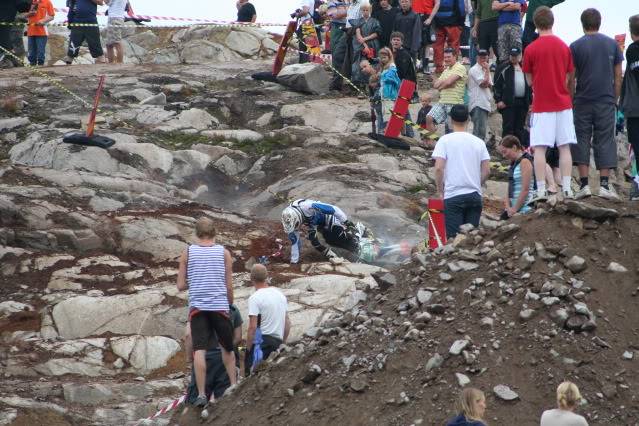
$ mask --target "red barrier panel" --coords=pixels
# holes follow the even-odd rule
[[[429,248],[433,250],[441,246],[445,245],[447,241],[446,236],[446,232],[444,208],[444,199],[438,199],[430,198],[428,201],[428,207],[429,219],[428,224]]]
[[[394,104],[393,111],[388,122],[384,135],[385,137],[396,138],[400,135],[401,131],[405,125],[404,118],[408,110],[411,99],[415,90],[415,82],[407,80],[402,80],[399,90],[398,97]],[[390,112],[388,111],[384,111],[384,115]]]

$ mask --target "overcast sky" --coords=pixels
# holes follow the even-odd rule
[[[635,0],[567,0],[555,8],[555,32],[568,43],[573,41],[582,35],[581,25],[579,19],[581,12],[588,7],[595,7],[603,14],[602,32],[610,36],[627,32],[628,18],[632,15],[639,13],[639,1]],[[169,0],[131,0],[134,9],[137,14],[146,15],[172,16],[190,18],[205,18],[219,20],[234,20],[236,16],[235,0],[183,0],[179,1]],[[297,8],[298,0],[251,0],[257,10],[258,22],[271,23],[286,23],[289,19],[289,14]],[[55,7],[65,7],[65,0],[53,0]],[[170,22],[154,21],[155,24],[164,24]],[[631,42],[628,35],[626,46]]]

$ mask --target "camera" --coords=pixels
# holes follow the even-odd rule
[[[296,11],[294,13],[290,14],[291,19],[292,18],[296,18],[301,13],[301,9],[296,9]]]

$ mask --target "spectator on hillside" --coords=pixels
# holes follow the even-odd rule
[[[498,19],[499,13],[491,8],[493,0],[477,0],[477,4],[475,12],[474,25],[472,31],[472,35],[478,40],[479,48],[488,51],[492,50],[494,55],[498,56],[498,49],[497,45],[498,39]]]
[[[399,13],[399,8],[391,6],[389,0],[379,0],[379,8],[373,12],[373,16],[380,23],[382,30],[380,37],[380,41],[381,47],[390,47],[390,36],[393,31],[394,24],[397,13]]]
[[[541,36],[526,49],[522,70],[533,90],[533,95],[530,144],[534,151],[535,174],[537,181],[537,190],[533,201],[547,200],[547,194],[545,180],[540,180],[545,176],[546,164],[546,150],[558,146],[562,191],[564,198],[574,198],[571,182],[572,159],[570,145],[577,142],[574,128],[571,96],[569,90],[570,82],[574,77],[574,67],[571,52],[567,45],[552,32],[554,17],[550,8],[541,6],[535,13],[534,22]]]
[[[517,47],[511,50],[509,57],[511,61],[499,69],[495,74],[494,91],[494,99],[498,110],[502,116],[502,137],[509,135],[516,136],[523,146],[528,147],[530,143],[525,127],[526,119],[532,99],[532,89],[526,80],[525,75],[521,67],[521,52]]]
[[[473,135],[485,141],[489,113],[492,109],[491,101],[492,97],[491,89],[493,85],[488,58],[488,51],[480,49],[478,53],[477,62],[468,72],[469,107],[471,117],[473,124]]]
[[[391,43],[393,54],[395,64],[397,68],[397,73],[400,80],[408,80],[417,83],[415,64],[413,57],[410,52],[403,47],[404,35],[400,32],[395,31],[391,35]],[[413,137],[414,133],[413,128],[407,124],[404,129],[405,136]],[[413,99],[418,98],[417,85],[413,95]],[[412,121],[409,109],[405,117],[405,118]]]
[[[525,0],[494,0],[492,5],[493,10],[499,12],[498,21],[498,61],[505,64],[508,60],[511,49],[516,48],[522,49],[522,45],[521,36],[522,32],[521,25],[521,12],[522,6],[526,4]]]
[[[634,15],[629,20],[629,25],[631,37],[633,41],[628,48],[626,52],[626,59],[627,65],[623,83],[623,89],[620,104],[620,108],[625,115],[626,121],[628,140],[632,147],[634,154],[637,169],[639,172],[639,15]],[[639,173],[633,180],[630,192],[630,201],[639,201]]]
[[[523,34],[522,39],[522,51],[525,51],[526,47],[535,40],[537,39],[538,35],[536,32],[536,27],[534,23],[534,14],[538,7],[542,6],[546,6],[550,8],[566,0],[529,0],[529,2],[526,11],[525,25]]]
[[[375,116],[376,131],[381,134],[384,130],[384,123],[380,91],[380,74],[371,64],[368,60],[361,60],[360,66],[363,73],[368,76],[368,91],[370,104]]]
[[[354,23],[355,35],[353,38],[353,53],[352,76],[352,80],[356,85],[365,86],[367,82],[367,76],[361,73],[360,62],[364,59],[371,59],[376,58],[380,48],[380,44],[378,39],[382,31],[380,24],[376,19],[371,17],[372,10],[370,4],[364,3],[360,6],[361,14],[361,18]]]
[[[0,22],[14,22],[17,14],[27,12],[30,7],[30,1],[26,0],[2,0],[0,3]],[[8,51],[13,51],[13,44],[11,36],[11,27],[6,25],[0,25],[0,47]],[[11,56],[0,49],[0,68],[10,68],[14,66],[14,62]]]
[[[432,154],[435,161],[435,176],[438,198],[444,198],[446,222],[446,235],[448,239],[453,239],[459,231],[461,225],[469,223],[478,228],[482,209],[481,187],[488,177],[490,173],[489,163],[490,157],[484,141],[466,132],[469,118],[468,110],[465,105],[454,105],[450,111],[453,132],[442,137],[437,143]]]
[[[248,1],[250,0],[238,0],[236,3],[236,7],[238,11],[237,14],[237,22],[251,23],[255,23],[257,17],[256,10],[253,4]]]
[[[287,312],[287,299],[279,289],[269,286],[267,268],[263,265],[257,264],[252,267],[250,275],[255,291],[248,299],[248,309],[249,321],[247,333],[245,369],[246,375],[250,374],[261,361],[265,360],[287,340],[290,331],[291,325]],[[256,350],[259,344],[259,351]]]
[[[429,54],[430,46],[432,43],[432,24],[436,14],[439,10],[440,4],[440,0],[413,0],[412,8],[420,17],[422,24],[421,47],[418,55],[418,59],[421,59],[421,66],[424,74],[429,74]]]
[[[9,57],[15,67],[20,67],[24,65],[24,61],[27,53],[25,49],[24,41],[25,25],[28,20],[26,13],[21,13],[15,16],[15,25],[11,26],[11,43],[13,47],[13,53],[18,58]],[[2,56],[1,52],[0,56]]]
[[[299,0],[298,7],[292,16],[298,19],[298,27],[296,33],[298,40],[299,62],[300,64],[310,62],[311,59],[309,54],[310,52],[305,42],[306,37],[304,33],[306,29],[314,28],[313,16],[315,11],[315,0]]]
[[[105,0],[68,0],[67,3],[69,9],[67,18],[69,25],[70,34],[67,55],[63,60],[69,66],[78,55],[82,44],[86,41],[91,55],[94,59],[96,63],[105,63],[104,53],[102,48],[99,28],[97,25],[97,5],[103,5]]]
[[[332,67],[339,70],[343,64],[345,51],[345,47],[342,42],[345,37],[345,30],[348,4],[347,1],[332,1],[328,3],[327,14],[330,18],[331,22],[330,27],[330,38]],[[340,90],[342,86],[342,76],[333,70],[333,73],[330,86],[331,90]]]
[[[380,9],[382,8],[382,1],[384,0],[371,0],[370,2],[372,7],[373,13],[374,14]],[[399,0],[389,0],[388,3],[394,8],[399,8]],[[387,47],[389,46],[384,46]]]
[[[363,1],[359,0],[350,0],[346,13],[346,22],[344,27],[345,35],[341,37],[337,45],[332,45],[332,49],[334,57],[334,67],[339,70],[343,77],[351,78],[353,50],[352,45],[355,34],[355,29],[353,25],[361,18],[361,12],[360,7]],[[331,90],[341,90],[342,86],[342,78],[337,78],[334,76],[331,86]]]
[[[53,6],[50,0],[34,0],[30,10],[27,14],[28,18],[28,26],[27,30],[28,40],[28,59],[31,66],[43,66],[45,61],[46,48],[48,37],[47,24],[54,19],[55,13]]]
[[[379,58],[381,66],[380,83],[380,91],[384,121],[387,123],[397,98],[401,81],[398,75],[396,66],[394,62],[392,51],[388,48],[382,48],[379,54]]]
[[[439,102],[433,106],[427,117],[427,129],[431,132],[436,131],[436,125],[445,123],[446,133],[450,132],[447,118],[453,106],[464,103],[464,96],[466,87],[467,73],[466,68],[456,60],[456,51],[452,48],[446,48],[444,55],[444,63],[446,67],[443,71],[438,79],[434,82],[433,88],[440,91]]]
[[[236,384],[235,355],[233,351],[233,331],[229,318],[229,305],[233,303],[232,266],[232,258],[229,251],[215,241],[217,233],[212,219],[202,217],[196,223],[195,232],[199,243],[187,247],[186,251],[180,257],[177,281],[178,291],[189,289],[189,314],[194,354],[194,366],[198,395],[194,405],[202,407],[210,402],[205,392],[206,378],[206,354],[211,336],[215,333],[222,349],[222,359],[231,384],[226,392],[232,392]]]
[[[532,210],[529,204],[532,199],[536,187],[533,164],[533,157],[525,151],[517,137],[512,135],[507,135],[500,141],[500,152],[502,156],[511,162],[509,170],[508,191],[508,196],[504,201],[504,211],[501,218],[505,220],[511,217],[517,213],[526,213]]]
[[[436,74],[441,74],[444,69],[444,51],[446,46],[453,49],[455,57],[460,54],[460,41],[466,15],[466,11],[461,9],[462,5],[466,5],[464,0],[440,0],[440,6],[438,11],[435,15],[436,33],[436,39],[433,45],[435,69]]]
[[[486,426],[484,419],[486,407],[486,400],[483,392],[475,388],[464,388],[460,395],[460,398],[458,403],[460,414],[448,422],[445,426]]]
[[[582,416],[578,415],[574,413],[582,398],[578,388],[574,383],[567,381],[560,384],[557,389],[557,402],[558,408],[544,411],[541,417],[540,426],[555,426],[559,425],[582,426],[588,426],[586,419]]]
[[[217,398],[221,398],[226,390],[230,385],[230,380],[224,365],[221,351],[217,337],[213,334],[209,342],[205,356],[206,362],[206,377],[205,392],[210,401],[214,401]],[[238,308],[234,305],[229,306],[230,319],[233,330],[233,339],[234,351],[236,358],[236,366],[238,366],[239,355],[238,346],[242,339],[242,318]],[[194,404],[198,396],[195,374],[194,368],[191,375],[190,383],[187,388],[187,403]],[[192,343],[190,322],[187,322],[186,333],[184,340],[185,351],[188,361],[192,362]]]
[[[431,93],[427,91],[420,96],[421,107],[418,113],[417,124],[424,129],[428,128],[427,127],[427,114],[431,111],[432,107],[431,103],[432,99]]]
[[[413,11],[411,7],[411,0],[400,0],[400,12],[396,15],[393,30],[395,32],[401,32],[404,36],[404,46],[410,53],[413,59],[416,60],[419,51],[422,45],[422,22],[420,16]]]
[[[108,24],[106,32],[107,61],[110,63],[123,63],[124,57],[124,50],[122,44],[124,21],[126,14],[126,0],[109,0],[106,2],[109,6],[108,13]]]
[[[588,178],[589,174],[591,144],[594,155],[595,165],[600,175],[600,183],[597,195],[606,199],[616,200],[620,198],[609,181],[610,170],[617,168],[617,147],[615,136],[617,106],[621,91],[623,54],[615,40],[600,33],[601,15],[597,9],[586,9],[580,17],[585,35],[570,45],[576,72],[576,88],[573,101],[574,123],[578,144],[571,146],[573,162],[577,165],[580,178],[580,188],[575,194],[576,199],[592,196]]]

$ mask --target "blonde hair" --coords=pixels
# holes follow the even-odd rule
[[[557,402],[560,409],[571,409],[577,406],[581,400],[582,397],[578,388],[575,384],[569,381],[565,381],[558,386],[557,391]]]
[[[394,64],[394,57],[392,52],[390,48],[386,47],[383,48],[379,50],[378,56],[385,55],[389,56],[389,61],[387,65],[382,64],[383,69],[387,69],[392,64]]]
[[[468,388],[464,388],[460,395],[459,403],[460,409],[462,413],[467,419],[483,421],[482,417],[477,413],[476,405],[479,400],[485,399],[484,393],[480,390],[475,388],[470,387]]]
[[[196,224],[195,229],[196,236],[200,239],[213,239],[217,234],[215,226],[213,220],[207,217],[202,217],[197,220]]]

